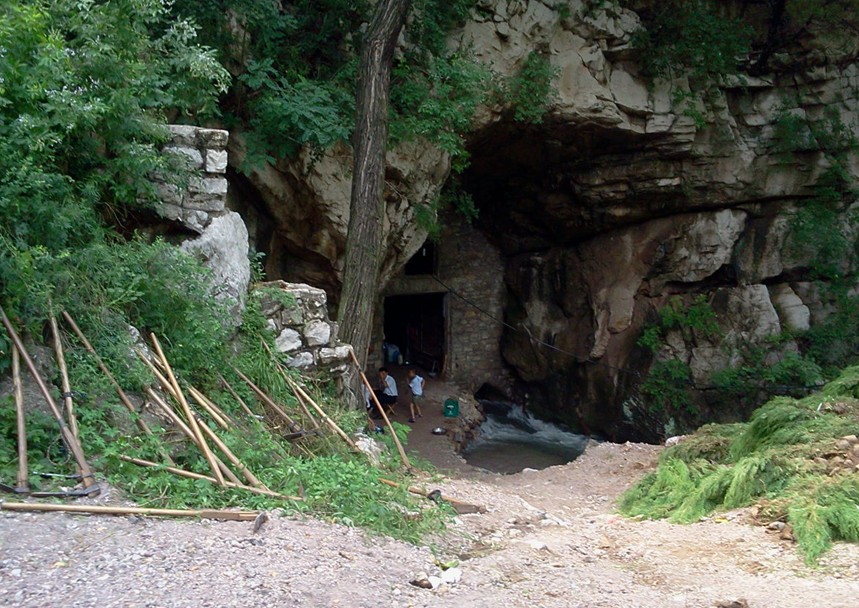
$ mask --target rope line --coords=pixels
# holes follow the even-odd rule
[[[450,293],[469,305],[482,314],[506,328],[514,332],[527,337],[530,342],[535,343],[546,348],[571,357],[578,360],[577,356],[573,353],[535,337],[525,327],[523,323],[520,323],[521,329],[514,326],[504,320],[497,317],[457,291],[435,276],[431,277],[442,286]],[[630,370],[595,361],[589,359],[581,362],[617,371],[621,373],[628,374],[640,379],[642,377],[640,373]]]

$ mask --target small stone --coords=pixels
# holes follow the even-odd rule
[[[276,349],[279,352],[285,353],[294,351],[299,349],[303,346],[301,335],[293,329],[285,328],[281,332],[277,337],[275,341]]]
[[[301,352],[286,363],[287,367],[299,369],[305,369],[313,366],[315,363],[312,353],[306,352]]]
[[[226,151],[222,150],[207,150],[206,153],[205,168],[208,173],[223,173],[226,171],[228,159],[228,155]]]
[[[537,551],[541,551],[548,550],[548,546],[544,542],[536,540],[531,540],[526,543],[532,548]]]
[[[780,531],[784,529],[786,524],[783,522],[779,521],[775,521],[770,523],[767,527],[768,530],[776,531]]]
[[[432,589],[436,589],[441,585],[443,581],[439,577],[435,576],[429,576],[428,579]]]
[[[322,321],[317,321],[308,322],[304,329],[304,336],[306,339],[309,346],[320,346],[325,345],[330,341],[331,331],[330,325]]]
[[[454,567],[446,570],[441,573],[441,582],[453,585],[459,583],[462,577],[462,571],[459,567]]]
[[[851,444],[859,444],[859,437],[856,436],[858,435],[848,435],[841,438],[844,440],[850,443]]]

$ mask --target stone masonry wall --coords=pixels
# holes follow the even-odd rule
[[[169,125],[172,139],[163,149],[164,154],[175,154],[187,162],[193,174],[185,188],[154,179],[161,197],[160,214],[164,219],[177,222],[198,236],[186,240],[180,245],[183,249],[193,254],[212,270],[212,295],[226,302],[229,307],[234,325],[240,323],[250,278],[250,266],[248,256],[248,231],[240,216],[226,207],[228,185],[225,175],[228,159],[226,148],[229,137],[228,131],[183,125]]]
[[[485,313],[502,320],[505,293],[504,276],[505,263],[500,253],[483,234],[458,216],[445,218],[446,227],[439,245],[439,276],[454,292],[447,295],[449,335],[446,371],[449,379],[476,391],[486,382],[502,390],[510,387],[512,379],[502,359],[500,345],[504,327]],[[479,309],[467,302],[475,304]]]
[[[274,281],[255,285],[254,289],[261,299],[262,312],[267,319],[268,326],[276,333],[276,350],[288,357],[286,365],[293,368],[309,371],[323,369],[335,376],[342,376],[350,370],[350,346],[339,343],[337,337],[337,325],[329,319],[326,294],[323,290],[304,284],[289,283],[282,281]]]
[[[226,148],[229,137],[228,131],[181,125],[168,125],[172,136],[171,142],[164,148],[164,152],[178,155],[185,160],[190,168],[198,173],[190,182],[187,189],[182,189],[172,184],[161,183],[158,185],[162,200],[161,215],[167,219],[176,220],[197,233],[202,233],[214,217],[225,213],[228,185],[225,176],[228,158]]]

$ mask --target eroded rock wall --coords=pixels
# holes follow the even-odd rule
[[[778,145],[779,118],[787,115],[814,126],[834,119],[856,132],[859,82],[856,49],[815,48],[796,57],[789,70],[735,80],[702,95],[686,79],[654,83],[641,75],[630,40],[640,17],[619,5],[569,2],[526,0],[482,0],[465,26],[451,37],[450,47],[465,49],[506,79],[515,75],[531,52],[543,53],[557,70],[555,97],[542,124],[516,123],[511,109],[499,104],[480,109],[469,142],[473,162],[461,180],[482,211],[476,226],[496,252],[481,275],[481,256],[464,250],[456,226],[444,233],[439,248],[458,256],[465,289],[485,290],[475,296],[504,317],[506,331],[485,315],[449,299],[451,323],[465,323],[449,356],[455,372],[476,385],[482,376],[510,385],[506,364],[531,404],[560,418],[621,438],[627,421],[624,407],[655,360],[675,358],[689,365],[704,415],[720,416],[706,397],[715,371],[735,362],[741,345],[763,343],[786,328],[799,331],[822,321],[833,309],[824,291],[810,279],[808,254],[791,242],[792,219],[832,164],[822,142],[813,140],[788,155]],[[348,220],[350,154],[344,145],[312,163],[308,156],[255,170],[239,180],[259,214],[258,247],[266,251],[269,276],[307,281],[337,296]],[[426,233],[415,222],[415,205],[433,199],[448,176],[447,156],[421,141],[395,147],[388,155],[386,232],[388,247],[382,278],[386,282],[422,244]],[[665,347],[653,356],[637,345],[642,330],[674,296],[689,305],[702,295],[718,315],[719,337],[683,332],[667,334]],[[231,162],[240,165],[245,155],[240,133],[230,142]],[[854,152],[843,160],[850,180],[859,181],[859,159]],[[455,366],[474,358],[488,367],[463,370]],[[773,356],[783,356],[797,347],[788,341]],[[674,102],[677,92],[693,93],[686,104]],[[838,211],[849,221],[851,201],[846,200]],[[845,260],[840,271],[849,277],[856,269]]]

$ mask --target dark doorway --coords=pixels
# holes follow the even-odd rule
[[[405,361],[419,365],[430,372],[440,372],[443,368],[446,347],[445,334],[444,293],[439,293],[386,297],[384,307],[384,325],[386,341],[397,346]]]

